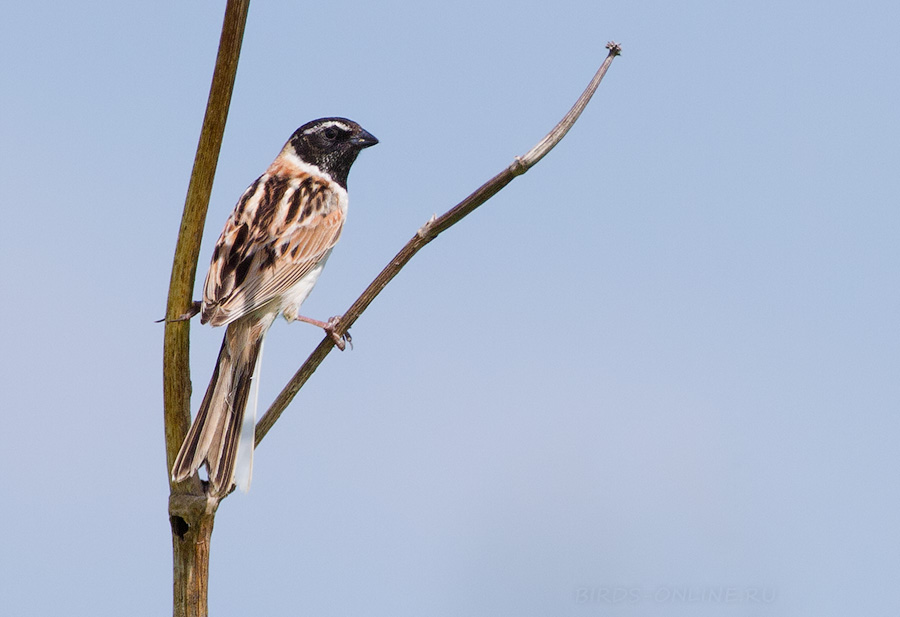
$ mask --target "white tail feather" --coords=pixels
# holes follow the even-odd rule
[[[234,480],[236,485],[242,492],[247,493],[250,488],[252,476],[254,449],[255,451],[255,430],[257,414],[261,363],[264,341],[261,341],[252,377],[251,390],[248,403],[244,413],[235,461],[235,469]]]

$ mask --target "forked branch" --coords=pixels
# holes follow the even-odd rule
[[[583,93],[565,116],[542,140],[523,156],[516,157],[511,164],[447,212],[426,222],[372,282],[341,318],[335,332],[339,336],[346,332],[386,286],[410,260],[416,253],[440,234],[461,220],[501,190],[517,176],[525,173],[550,151],[564,137],[583,111],[606,73],[614,57],[621,53],[621,46],[611,41],[606,47],[610,52]],[[333,338],[326,336],[286,385],[257,424],[255,437],[257,446],[279,418],[298,392],[334,347]]]

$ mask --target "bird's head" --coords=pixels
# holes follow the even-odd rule
[[[336,182],[345,188],[350,168],[361,150],[379,143],[378,139],[355,122],[344,118],[333,117],[314,120],[297,129],[287,144],[301,160],[318,168],[329,175]]]

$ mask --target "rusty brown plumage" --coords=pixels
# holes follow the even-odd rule
[[[342,231],[347,209],[346,182],[350,167],[362,149],[378,143],[376,139],[356,123],[342,118],[326,118],[308,123],[297,130],[264,174],[251,184],[238,201],[215,246],[200,306],[201,322],[227,328],[215,370],[194,421],[173,464],[172,477],[176,482],[188,478],[201,466],[206,465],[209,477],[208,493],[217,499],[229,493],[235,481],[246,490],[250,485],[256,403],[255,395],[264,336],[279,313],[289,321],[298,319],[324,326],[343,349],[343,340],[335,335],[333,321],[321,322],[301,316],[298,309],[312,289]]]

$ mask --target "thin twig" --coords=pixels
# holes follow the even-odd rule
[[[585,90],[572,108],[550,133],[524,156],[518,157],[506,168],[440,217],[432,217],[409,241],[373,281],[341,318],[334,333],[340,336],[346,332],[377,296],[421,248],[484,203],[508,184],[517,176],[525,173],[550,151],[565,135],[576,121],[595,92],[615,56],[621,54],[621,48],[618,44],[611,42],[607,45],[608,55]],[[320,343],[279,394],[257,424],[255,438],[258,445],[299,391],[334,347],[333,339],[327,335]]]

